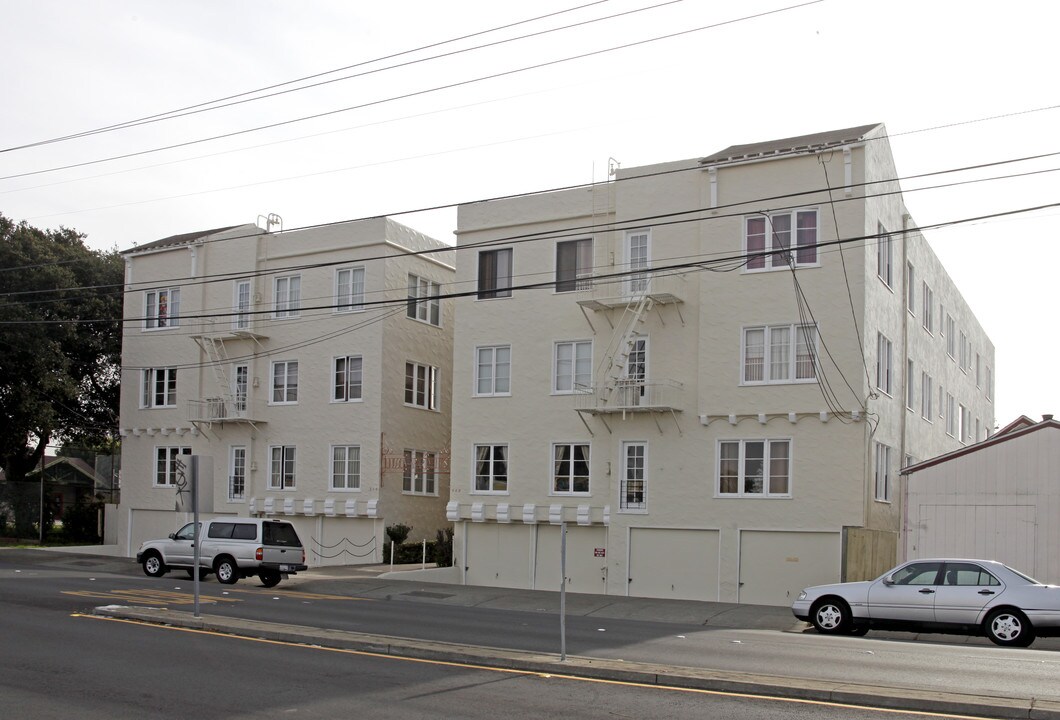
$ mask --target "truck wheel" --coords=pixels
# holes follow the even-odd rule
[[[264,587],[269,588],[276,586],[281,580],[281,575],[279,571],[271,570],[262,570],[259,574],[260,581]]]
[[[239,579],[238,568],[234,560],[231,557],[223,556],[217,559],[214,571],[217,577],[218,582],[225,584],[235,584]]]
[[[160,555],[153,551],[146,554],[142,561],[142,566],[145,574],[151,577],[161,577],[168,571]]]

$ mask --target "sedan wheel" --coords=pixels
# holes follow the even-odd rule
[[[1026,618],[1020,611],[1001,609],[993,612],[988,616],[984,624],[987,635],[991,641],[1000,646],[1019,647],[1027,647],[1034,641],[1034,630]]]
[[[811,622],[818,632],[824,634],[846,634],[849,630],[851,621],[849,608],[844,601],[834,598],[829,598],[816,603],[811,612]]]

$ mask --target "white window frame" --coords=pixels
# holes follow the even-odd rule
[[[621,447],[619,495],[618,507],[620,512],[646,513],[648,509],[648,443],[644,441],[623,441]]]
[[[957,340],[955,319],[952,315],[947,313],[945,316],[945,325],[944,334],[946,338],[946,352],[950,359],[956,361],[957,359]]]
[[[883,224],[878,222],[877,249],[877,275],[884,283],[888,288],[893,288],[893,239],[886,229]]]
[[[514,253],[512,248],[493,248],[486,250],[481,250],[478,255],[476,300],[508,298],[512,296],[512,289],[514,274]],[[487,267],[482,263],[486,257],[495,258],[492,267],[496,272],[490,277],[486,276]]]
[[[589,391],[592,387],[593,377],[592,340],[587,340],[554,341],[553,357],[552,388],[552,395],[568,395]],[[570,348],[570,357],[561,359],[561,348]],[[583,372],[578,372],[580,366]]]
[[[438,367],[407,361],[405,375],[405,388],[404,405],[411,407],[434,411],[438,411],[438,395],[439,371]]]
[[[876,371],[876,388],[890,396],[892,395],[893,387],[893,344],[891,340],[881,333],[878,333],[878,341]]]
[[[296,318],[300,316],[300,303],[301,299],[300,288],[301,274],[274,277],[274,306],[273,317],[278,319],[283,318]]]
[[[716,498],[791,498],[793,494],[793,440],[789,437],[763,437],[761,438],[723,438],[716,441],[714,490]],[[761,491],[747,490],[748,479],[747,474],[748,461],[747,450],[749,443],[762,443],[762,464]],[[785,492],[772,492],[771,488],[773,460],[781,460],[777,453],[783,445],[785,449],[787,466],[785,478],[787,487]],[[723,492],[722,480],[723,460],[736,461],[737,465],[735,492]],[[723,458],[723,446],[736,446],[737,454],[735,458],[729,457]]]
[[[571,240],[558,241],[555,246],[555,279],[554,292],[563,293],[591,289],[593,285],[592,279],[594,271],[594,247],[592,238],[580,238]],[[572,266],[568,267],[563,263],[565,258],[572,262]],[[573,248],[573,254],[565,252],[568,248]]]
[[[817,382],[816,372],[818,361],[818,331],[815,325],[782,324],[747,326],[742,329],[741,342],[740,385],[812,384]],[[750,362],[748,335],[753,332],[761,332],[763,340],[761,380],[749,379]],[[799,351],[800,341],[804,336],[808,340],[812,338],[812,343],[806,342],[809,353],[809,367],[813,377],[797,377],[800,373]],[[788,336],[785,353],[789,356],[786,364],[776,364],[773,357],[778,347],[772,335],[781,331],[786,331]],[[774,379],[773,375],[775,367],[786,367],[786,377]]]
[[[967,373],[970,363],[970,343],[965,332],[962,329],[959,333],[959,355],[958,366],[962,372]]]
[[[232,328],[235,330],[248,330],[251,325],[251,317],[249,313],[253,302],[253,292],[251,280],[235,280],[233,286],[233,309]]]
[[[331,403],[363,402],[363,357],[359,355],[335,356],[332,361]],[[340,364],[344,365],[342,370],[338,369]],[[340,381],[340,372],[342,376]]]
[[[915,376],[914,362],[911,358],[907,358],[907,368],[905,381],[906,385],[906,406],[909,411],[915,411],[915,396],[916,388],[914,380]]]
[[[479,346],[475,348],[472,395],[476,397],[506,397],[511,396],[511,345],[497,345]]]
[[[249,364],[241,363],[233,366],[232,375],[232,386],[233,410],[239,417],[243,417],[247,415],[249,404],[250,371]]]
[[[155,466],[153,474],[153,487],[171,488],[176,486],[176,480],[178,468],[177,459],[182,456],[190,456],[193,448],[186,446],[156,446],[154,455],[155,461]]]
[[[820,234],[819,212],[817,208],[805,207],[767,215],[757,214],[745,216],[742,223],[743,241],[742,247],[745,258],[743,273],[765,272],[790,269],[789,260],[798,268],[820,266],[819,238]],[[813,216],[812,242],[803,243],[804,237],[799,228],[799,219]],[[787,216],[789,227],[786,231],[788,242],[787,247],[783,243],[783,236],[774,230],[777,218]],[[763,233],[749,233],[750,221],[763,220]],[[751,249],[749,243],[750,237],[762,236],[763,249]],[[800,257],[807,257],[812,250],[812,259],[800,260]],[[794,234],[795,242],[790,242]]]
[[[907,310],[910,315],[916,317],[915,302],[916,296],[915,273],[914,265],[909,261],[907,261],[906,272],[906,296]]]
[[[402,493],[406,495],[429,496],[438,496],[438,452],[406,449],[404,453]]]
[[[625,271],[629,273],[624,283],[625,293],[629,296],[641,295],[649,290],[651,276],[650,272],[652,255],[652,235],[650,227],[641,229],[629,230],[625,232],[623,248],[625,255]]]
[[[923,283],[922,326],[930,335],[934,334],[933,316],[934,310],[934,295],[931,287],[925,280]]]
[[[351,266],[336,269],[334,279],[334,298],[335,306],[333,312],[340,313],[363,312],[365,309],[364,304],[365,270],[364,266]]]
[[[573,442],[552,442],[551,447],[550,487],[549,496],[589,496],[591,492],[591,443],[585,442],[571,441]],[[576,448],[584,448],[584,460],[575,460]],[[576,465],[584,463],[586,471],[584,475],[576,474]],[[570,468],[565,475],[560,475],[559,468],[561,462]],[[557,457],[557,451],[565,449],[567,453],[567,459],[562,460]],[[584,478],[584,490],[576,489],[576,484]],[[564,490],[559,487],[563,482],[567,483],[568,489]]]
[[[411,319],[437,327],[441,327],[441,313],[440,284],[429,279],[410,273],[408,277],[408,288],[406,316]]]
[[[140,409],[176,408],[177,404],[177,368],[159,367],[161,368],[145,368],[141,370],[141,376]],[[159,382],[163,383],[160,394],[159,390]]]
[[[876,442],[875,451],[874,476],[874,498],[877,502],[890,503],[892,495],[891,447],[881,442]]]
[[[229,447],[229,472],[227,492],[229,501],[240,502],[244,500],[246,492],[247,456],[247,447],[242,445],[234,445]]]
[[[510,494],[509,486],[510,482],[510,460],[509,445],[505,443],[478,443],[473,446],[471,481],[471,493],[479,495],[506,495]],[[480,487],[480,479],[484,480],[486,487]],[[503,468],[502,472],[498,471],[499,467]]]
[[[354,444],[344,444],[342,445],[331,445],[329,449],[330,466],[329,477],[329,490],[336,492],[361,492],[361,446]]]
[[[270,386],[269,405],[292,405],[298,403],[298,360],[281,360],[272,362],[270,368]],[[279,378],[276,373],[281,365],[283,367],[282,376],[282,382],[278,383]],[[277,393],[281,395],[277,400]]]
[[[927,372],[922,372],[921,377],[921,417],[929,423],[933,423],[934,414],[933,409],[934,394],[932,377]]]
[[[295,490],[297,486],[297,464],[296,445],[269,445],[268,474],[268,489],[278,491]]]
[[[180,287],[171,287],[169,288],[161,288],[145,291],[144,296],[144,310],[143,331],[165,330],[180,327]],[[165,300],[165,309],[164,314],[160,309],[163,296]]]
[[[986,382],[985,393],[986,399],[993,401],[994,383],[993,371],[990,365],[985,365],[985,378]]]
[[[957,429],[956,404],[954,396],[950,393],[946,393],[946,434],[955,438],[957,437]]]

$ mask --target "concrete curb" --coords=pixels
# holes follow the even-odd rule
[[[868,685],[654,664],[572,656],[561,662],[557,656],[498,648],[429,641],[209,615],[194,616],[190,613],[164,609],[110,605],[95,608],[93,615],[254,638],[393,656],[481,666],[522,672],[580,677],[720,692],[792,698],[899,710],[924,711],[1002,718],[1022,718],[1060,720],[1060,703],[1031,697],[995,696],[932,692],[919,689]]]

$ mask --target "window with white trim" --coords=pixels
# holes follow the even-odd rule
[[[511,396],[511,349],[510,345],[479,346],[475,349],[474,390],[474,396],[479,397],[502,396]]]
[[[932,335],[934,331],[933,322],[934,301],[933,296],[933,291],[926,281],[923,283],[922,324],[923,328]]]
[[[962,372],[967,372],[969,368],[970,362],[969,358],[970,354],[970,344],[964,331],[962,330],[959,334],[959,367]]]
[[[907,261],[906,276],[906,296],[907,310],[911,315],[916,316],[915,306],[916,291],[915,282],[915,272],[913,264]]]
[[[816,209],[798,209],[788,212],[766,215],[745,216],[744,229],[744,251],[747,257],[745,268],[748,272],[787,269],[793,261],[796,267],[818,265],[817,243],[818,239],[818,215]],[[795,235],[795,250],[794,259],[791,252],[793,227]]]
[[[141,393],[140,408],[153,408],[176,407],[177,370],[173,368],[146,368],[141,371]]]
[[[878,223],[877,250],[877,273],[879,278],[889,287],[893,287],[893,242],[890,235],[882,223]]]
[[[554,348],[553,379],[553,394],[567,394],[589,390],[592,385],[592,341],[565,341],[555,343]]]
[[[742,384],[754,384],[812,382],[816,380],[817,328],[811,325],[775,325],[743,328],[742,366]]]
[[[511,248],[479,251],[478,259],[478,280],[477,299],[485,299],[511,297],[512,293],[513,252]]]
[[[985,394],[987,400],[993,400],[994,380],[992,368],[988,365],[985,366],[985,382],[986,380]]]
[[[592,288],[593,262],[593,243],[591,238],[556,242],[556,263],[555,292],[568,292]]]
[[[630,273],[624,284],[628,295],[638,295],[644,293],[648,290],[650,276],[647,271],[650,267],[651,251],[651,233],[649,229],[627,230],[625,236],[626,270]]]
[[[360,490],[361,464],[361,450],[359,445],[332,445],[331,450],[331,460],[330,489],[335,491]]]
[[[272,388],[270,404],[293,404],[298,402],[298,361],[273,361],[272,366]]]
[[[892,393],[892,351],[893,349],[891,340],[886,337],[882,333],[878,333],[878,346],[876,370],[876,387],[889,395]]]
[[[957,341],[955,321],[954,317],[947,313],[945,316],[945,328],[944,333],[946,337],[946,350],[947,354],[951,359],[956,360],[957,356]]]
[[[229,465],[228,500],[243,500],[245,496],[246,482],[246,446],[230,446]]]
[[[155,448],[156,458],[156,466],[154,482],[154,487],[173,487],[177,485],[178,477],[190,479],[190,471],[186,457],[192,454],[192,447],[160,446]]]
[[[892,489],[891,462],[891,447],[877,441],[875,448],[875,471],[874,476],[875,484],[874,499],[881,502],[890,502]]]
[[[300,316],[300,275],[292,275],[274,278],[274,318],[291,318]]]
[[[718,440],[717,493],[723,497],[791,497],[791,439],[752,439],[748,440]]]
[[[347,402],[360,401],[362,397],[362,356],[357,355],[353,356],[342,356],[333,358],[333,385],[332,402]]]
[[[914,364],[912,359],[907,359],[907,368],[905,380],[906,386],[906,407],[912,412],[915,408],[915,399]]]
[[[239,280],[234,282],[233,293],[233,313],[232,325],[234,330],[249,330],[251,317],[249,313],[251,307],[252,297],[252,292],[251,281],[247,280]]]
[[[508,444],[475,444],[474,449],[474,466],[473,493],[508,493]]]
[[[968,442],[971,429],[970,427],[971,419],[970,411],[962,404],[958,404],[957,419],[958,423],[957,432],[957,438],[963,444]]]
[[[275,445],[269,447],[269,490],[285,490],[294,489],[296,484],[295,466],[296,458],[296,447]]]
[[[145,291],[144,330],[152,330],[179,327],[180,299],[180,287]]]
[[[590,490],[590,445],[586,443],[556,443],[552,445],[553,455],[553,465],[551,493],[555,495],[588,495]]]
[[[927,373],[923,371],[921,381],[921,388],[922,392],[921,397],[921,410],[922,418],[932,423],[934,416],[933,411],[933,404],[934,394],[932,377]]]
[[[646,490],[647,482],[647,466],[646,462],[647,448],[647,443],[641,442],[622,442],[622,471],[619,490],[619,507],[623,510],[647,510]]]
[[[407,361],[405,379],[405,396],[404,401],[406,405],[425,409],[438,410],[438,367],[424,365]]]
[[[364,310],[364,293],[365,271],[364,267],[338,268],[335,273],[335,312],[359,312]]]
[[[410,273],[408,276],[407,317],[435,326],[440,326],[441,319],[440,292],[440,284]]]
[[[427,451],[411,450],[404,450],[403,494],[424,495],[437,495],[438,459],[437,453]]]
[[[956,411],[955,399],[952,394],[948,393],[946,395],[946,433],[953,437],[957,437],[957,427],[958,419]]]
[[[245,416],[248,408],[249,370],[249,365],[245,364],[233,365],[232,387],[234,411],[240,416]]]

